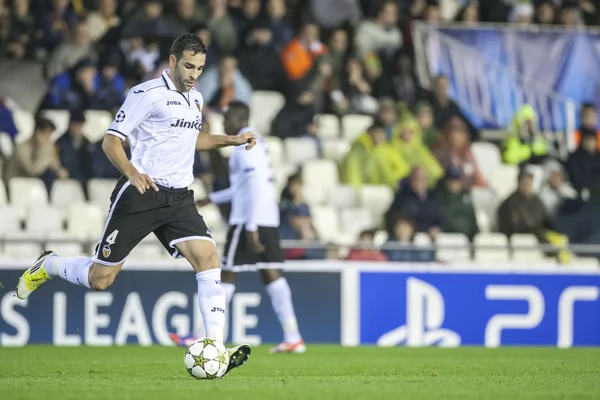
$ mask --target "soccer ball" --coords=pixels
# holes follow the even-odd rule
[[[184,364],[191,376],[197,379],[217,379],[222,377],[226,372],[229,362],[229,355],[223,343],[211,338],[200,338],[188,347],[184,357]]]

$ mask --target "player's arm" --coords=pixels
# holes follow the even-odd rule
[[[218,135],[213,135],[201,132],[198,135],[195,149],[198,151],[207,150],[231,146],[238,146],[246,144],[246,150],[252,149],[256,144],[257,136],[251,132],[247,132],[236,136]]]
[[[129,160],[122,145],[122,141],[126,140],[128,134],[134,131],[144,120],[150,116],[152,104],[145,91],[134,87],[129,92],[124,102],[107,132],[102,143],[102,148],[107,157],[110,161],[130,182],[142,194],[147,190],[152,188],[158,192],[158,188],[148,175],[140,173]]]

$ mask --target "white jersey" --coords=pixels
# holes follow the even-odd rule
[[[254,231],[260,226],[267,227],[279,227],[279,209],[273,175],[270,165],[269,158],[264,140],[259,136],[256,146],[248,152],[243,145],[235,148],[229,159],[229,167],[230,187],[221,191],[211,193],[210,198],[212,202],[217,204],[231,202],[232,207],[229,221],[229,225],[246,225],[245,230]],[[252,129],[246,127],[237,134],[241,134]]]
[[[202,122],[203,97],[195,88],[186,93],[179,92],[168,75],[169,70],[165,70],[160,78],[150,80],[134,87],[130,90],[107,133],[118,137],[122,140],[129,139],[131,150],[131,162],[140,173],[148,174],[156,184],[171,188],[185,188],[194,181],[193,170],[196,143]]]

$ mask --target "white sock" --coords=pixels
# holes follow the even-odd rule
[[[198,304],[204,323],[206,336],[217,340],[223,342],[224,338],[226,298],[225,290],[221,283],[221,269],[213,269],[201,272],[195,274],[198,282]]]
[[[286,279],[282,277],[265,286],[267,292],[271,298],[272,306],[278,318],[284,333],[284,342],[289,343],[295,343],[301,340],[301,335],[300,335],[291,296],[291,291]]]
[[[230,309],[230,306],[232,298],[235,292],[236,288],[235,284],[229,283],[222,283],[222,285],[225,291],[226,295],[226,299],[227,309]]]
[[[89,270],[93,263],[92,259],[88,257],[84,257],[62,258],[57,256],[53,256],[44,261],[44,267],[50,276],[58,276],[74,284],[84,286],[90,289],[89,278]]]

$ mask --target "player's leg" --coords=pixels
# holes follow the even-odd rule
[[[282,327],[284,335],[283,342],[271,350],[272,353],[302,353],[306,351],[305,345],[300,333],[292,300],[291,290],[286,279],[282,277],[279,270],[272,268],[283,263],[283,253],[280,246],[277,228],[271,227],[259,227],[259,234],[261,242],[265,246],[265,251],[261,256],[261,263],[259,263],[261,279],[270,298],[273,309]]]

